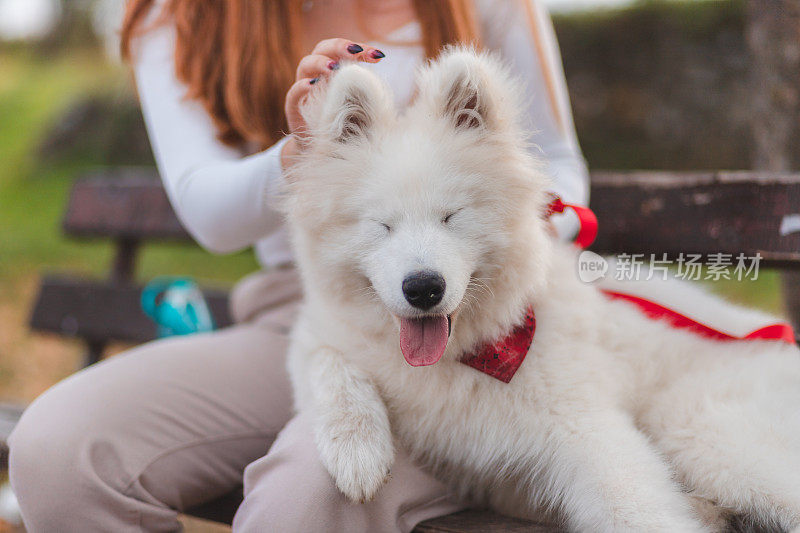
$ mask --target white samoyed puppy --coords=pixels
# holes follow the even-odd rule
[[[388,87],[362,66],[347,65],[312,95],[304,110],[310,133],[309,144],[293,169],[285,205],[305,290],[305,301],[292,335],[289,364],[298,411],[312,412],[320,457],[341,491],[355,502],[371,499],[387,478],[398,445],[467,498],[510,515],[557,520],[572,531],[694,532],[720,529],[728,514],[742,514],[768,526],[790,530],[800,526],[800,358],[796,345],[774,341],[718,341],[648,318],[629,302],[613,300],[577,277],[575,247],[557,242],[547,229],[548,183],[529,149],[518,121],[522,105],[519,86],[497,59],[455,47],[418,72],[416,102],[403,114],[396,113]],[[497,342],[535,314],[535,333],[526,357],[508,384],[460,362],[479,347]],[[743,316],[727,304],[699,294],[698,298],[736,326]]]

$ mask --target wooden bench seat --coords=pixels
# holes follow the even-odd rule
[[[104,344],[109,340],[139,343],[156,339],[156,325],[141,309],[140,298],[142,288],[139,284],[100,280],[90,280],[60,275],[46,275],[42,279],[30,322],[35,330],[55,332],[64,336],[80,338],[90,343],[97,342]],[[204,289],[203,293],[218,327],[225,327],[231,324],[228,308],[228,294],[224,290]]]
[[[681,253],[729,253],[763,257],[761,267],[800,269],[800,231],[787,232],[787,222],[800,215],[800,174],[775,174],[747,172],[597,172],[592,175],[592,206],[600,221],[600,234],[592,249],[599,253],[665,254],[674,259]],[[180,225],[153,169],[115,169],[101,171],[78,181],[72,190],[62,227],[67,236],[80,239],[113,239],[117,245],[108,280],[89,280],[72,276],[48,276],[43,279],[31,319],[32,329],[85,339],[88,347],[87,365],[99,360],[108,341],[143,342],[155,338],[155,328],[139,309],[139,287],[134,281],[137,252],[142,243],[154,241],[187,241],[191,239]],[[505,517],[486,511],[467,511],[423,523],[416,530],[422,533],[496,531],[532,532],[557,531],[551,527]],[[230,520],[242,497],[236,492],[190,512],[194,515],[224,522]],[[217,323],[223,326],[230,323],[225,292],[208,290],[206,294]],[[800,295],[794,293],[789,303],[792,309],[800,308]],[[800,287],[796,272],[791,279]]]

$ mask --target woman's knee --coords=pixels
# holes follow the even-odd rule
[[[83,410],[80,402],[63,389],[57,387],[41,395],[23,414],[9,439],[10,454],[9,459],[10,479],[23,511],[23,515],[47,513],[58,514],[76,504],[82,504],[80,491],[84,487],[81,456],[85,454],[87,435],[91,431],[87,420],[82,417]]]
[[[178,526],[174,511],[141,497],[135,490],[139,470],[153,453],[136,437],[148,431],[136,397],[121,387],[106,387],[115,369],[107,370],[100,366],[74,376],[57,385],[35,400],[23,415],[9,440],[10,455],[9,460],[11,484],[17,496],[24,521],[29,531],[140,531],[146,522],[148,531],[175,530]]]
[[[33,531],[51,530],[56,518],[66,516],[80,525],[92,520],[97,527],[79,529],[124,531],[148,523],[146,530],[174,530],[177,526],[173,509],[209,494],[229,491],[241,481],[241,468],[265,451],[274,431],[268,424],[282,424],[286,416],[289,392],[282,389],[283,379],[277,377],[267,393],[257,391],[263,380],[242,381],[250,364],[250,355],[231,363],[231,358],[216,360],[210,352],[219,352],[219,345],[248,346],[253,354],[264,336],[255,328],[157,341],[93,366],[59,383],[31,404],[10,439],[10,474],[27,524],[34,524]],[[265,422],[258,410],[275,403],[275,410]],[[217,362],[219,370],[209,364],[193,373],[193,365]]]
[[[141,461],[136,453],[142,451],[135,437],[146,430],[145,397],[137,387],[128,385],[122,376],[128,363],[120,365],[119,361],[109,360],[71,376],[45,392],[27,408],[9,439],[9,470],[11,481],[25,518],[49,516],[64,512],[74,515],[75,504],[80,508],[123,502],[133,474]]]

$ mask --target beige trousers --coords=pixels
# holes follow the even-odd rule
[[[300,297],[300,285],[294,270],[288,269],[252,276],[239,284],[232,297],[233,315],[243,323],[213,333],[171,338],[148,343],[75,374],[47,391],[28,408],[10,439],[10,474],[29,533],[178,531],[177,512],[229,493],[244,483],[245,498],[232,526],[235,532],[353,532],[410,531],[420,521],[464,508],[449,495],[445,487],[399,452],[389,481],[372,503],[352,504],[340,494],[318,459],[310,424],[302,415],[292,418],[291,393],[284,363],[288,331]]]

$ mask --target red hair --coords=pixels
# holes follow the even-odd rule
[[[296,67],[302,53],[300,45],[300,0],[166,0],[159,22],[170,21],[176,28],[175,70],[178,78],[188,86],[188,97],[200,101],[214,121],[220,141],[230,145],[240,145],[245,141],[266,148],[281,138],[287,129],[283,108],[285,94],[294,81]],[[478,33],[472,0],[412,0],[422,31],[422,44],[428,57],[434,57],[443,45],[454,43],[478,43]],[[138,33],[147,29],[142,24],[155,4],[155,0],[128,0],[121,35],[122,57],[130,59],[132,41]],[[286,53],[288,42],[290,53]]]

